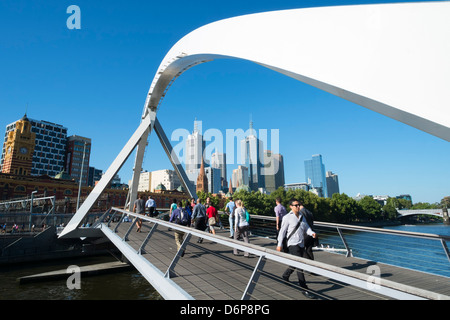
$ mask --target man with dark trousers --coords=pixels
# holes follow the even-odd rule
[[[316,233],[311,229],[306,220],[300,213],[300,204],[298,200],[294,199],[289,202],[290,204],[291,212],[283,218],[281,228],[278,237],[277,251],[283,252],[283,242],[284,238],[288,237],[287,244],[289,253],[296,256],[303,257],[304,255],[304,235],[306,234],[316,238]],[[308,289],[304,275],[303,270],[297,268],[297,273],[299,284],[302,289],[302,293],[309,298],[314,298],[308,291]],[[290,276],[293,272],[294,268],[290,266],[285,271],[282,276],[284,280],[288,281]]]

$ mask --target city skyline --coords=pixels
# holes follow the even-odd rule
[[[3,1],[0,5],[2,68],[0,83],[1,128],[17,120],[26,112],[30,118],[59,123],[68,128],[68,136],[75,134],[92,139],[91,166],[106,170],[139,124],[143,105],[152,79],[162,59],[173,44],[189,32],[210,22],[239,15],[266,11],[317,6],[373,3],[369,1],[291,1],[282,0],[219,3],[200,1],[190,4],[179,2],[167,4],[152,2],[145,3],[133,1],[102,4],[85,1],[75,1],[81,9],[81,30],[69,30],[66,26],[68,4],[55,1]],[[158,117],[167,135],[179,128],[191,129],[193,119],[201,117],[206,127],[224,132],[228,129],[248,128],[248,114],[259,128],[280,130],[280,152],[284,156],[285,183],[306,182],[302,162],[315,154],[323,154],[327,167],[339,175],[340,192],[353,197],[357,194],[390,195],[410,194],[414,202],[438,202],[450,193],[447,183],[450,179],[448,142],[249,62],[223,59],[196,66],[182,75],[169,90],[158,113]],[[151,171],[172,168],[156,136],[152,132],[144,161],[144,169]],[[135,155],[131,155],[119,174],[123,181],[129,181]],[[173,19],[167,20],[159,13],[172,11]]]

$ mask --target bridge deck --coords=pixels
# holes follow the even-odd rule
[[[225,300],[241,299],[249,280],[258,261],[258,257],[252,256],[248,258],[242,255],[234,256],[231,248],[204,239],[203,243],[197,243],[198,238],[193,236],[187,246],[185,256],[179,260],[174,270],[175,275],[170,278],[195,299],[202,300],[208,299]],[[314,258],[318,261],[362,273],[366,273],[368,266],[375,265],[379,266],[381,273],[381,278],[407,285],[443,294],[450,295],[450,278],[438,276],[360,259],[347,257],[343,255],[316,250]],[[268,260],[251,296],[251,300],[296,300],[309,299],[302,295],[297,284],[297,276],[294,271],[289,282],[284,281],[281,276],[287,266]],[[370,291],[355,287],[321,276],[306,273],[305,277],[310,291],[317,299],[332,300],[384,300],[388,298]],[[174,236],[174,231],[169,231],[167,227],[161,227],[155,231],[142,256],[148,260],[163,273],[167,270],[177,251]],[[137,251],[148,233],[152,224],[148,222],[143,222],[142,232],[137,234],[135,226],[128,237],[127,243]],[[250,237],[250,243],[268,248],[275,249],[275,240],[258,237]],[[117,230],[117,235],[123,237],[129,228],[131,223],[122,223]],[[218,230],[215,234],[229,237],[229,230]],[[112,222],[111,229],[116,225]]]

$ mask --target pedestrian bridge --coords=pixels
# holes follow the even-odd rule
[[[416,215],[427,215],[436,216],[442,218],[448,219],[448,214],[447,210],[439,209],[417,209],[413,210],[397,210],[399,217],[402,217]]]
[[[450,96],[446,85],[450,76],[448,65],[449,48],[441,39],[448,39],[450,4],[446,2],[336,7],[279,11],[232,18],[206,25],[190,33],[174,45],[163,60],[155,75],[146,98],[140,124],[93,190],[61,233],[59,238],[82,237],[111,241],[165,299],[302,299],[300,291],[292,282],[281,281],[280,276],[287,266],[294,266],[314,275],[307,278],[312,292],[318,297],[328,299],[449,299],[449,277],[428,277],[423,273],[410,273],[402,269],[394,269],[389,265],[354,258],[342,232],[344,226],[328,225],[336,230],[344,245],[345,256],[319,251],[314,262],[275,251],[275,242],[269,238],[253,237],[251,243],[247,244],[227,238],[225,234],[214,235],[114,208],[92,228],[80,228],[88,212],[131,154],[136,149],[135,164],[128,202],[132,205],[137,197],[138,184],[149,134],[154,130],[189,196],[193,198],[197,196],[157,117],[163,98],[175,80],[187,70],[199,64],[222,58],[234,58],[250,61],[293,78],[444,139],[450,141],[449,115],[446,109]],[[126,215],[144,220],[145,232],[133,233],[133,224],[122,220]],[[175,250],[174,229],[187,234],[181,250]],[[233,249],[250,252],[251,258],[232,256]],[[438,243],[443,248],[448,261],[447,239],[437,237]],[[190,239],[200,237],[206,240],[200,244],[194,244]],[[419,65],[423,68],[410,68]]]
[[[303,295],[298,285],[295,271],[288,282],[280,276],[289,265],[304,270],[309,290],[315,299],[327,300],[394,299],[450,299],[450,278],[396,267],[386,264],[358,259],[349,254],[351,250],[346,242],[342,231],[346,228],[359,228],[342,225],[334,225],[326,223],[317,223],[317,227],[337,229],[343,240],[345,254],[338,254],[322,249],[315,251],[315,260],[304,259],[276,251],[276,242],[269,237],[251,236],[249,244],[229,238],[229,229],[218,230],[215,235],[187,227],[180,226],[161,219],[152,218],[117,208],[113,208],[107,212],[90,228],[79,228],[79,235],[84,234],[95,242],[110,241],[121,251],[126,260],[134,266],[160,294],[164,299],[189,300],[195,299],[204,300],[214,299],[227,300],[293,300],[309,299]],[[259,228],[274,228],[273,222],[275,218],[252,216],[252,230]],[[182,247],[177,251],[174,236],[174,231],[181,231],[186,233]],[[142,219],[143,225],[141,232],[136,232],[135,219]],[[235,247],[242,253],[237,256],[232,255]],[[371,228],[362,228],[366,231],[380,232],[380,230]],[[250,252],[250,258],[244,257],[242,251]],[[198,238],[204,239],[202,243],[196,243]],[[450,268],[448,259],[444,268]]]

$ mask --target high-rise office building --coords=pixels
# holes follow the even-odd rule
[[[335,193],[339,194],[339,186],[338,175],[330,171],[327,171],[326,174],[326,178],[328,197],[330,197],[331,198],[334,193]]]
[[[66,146],[67,140],[67,129],[61,125],[46,121],[27,118],[31,126],[31,132],[35,134],[35,145],[32,157],[31,170],[31,175],[35,176],[46,175],[53,177],[65,169]],[[9,133],[16,130],[17,121],[6,126],[5,138],[0,163],[0,167],[3,167],[7,150],[5,148]]]
[[[80,178],[82,179],[81,186],[88,186],[89,176],[89,165],[91,150],[91,139],[75,135],[72,135],[67,140],[66,172],[79,184]]]
[[[241,154],[243,158],[245,165],[248,169],[249,179],[249,185],[250,189],[256,191],[260,188],[265,188],[265,183],[264,176],[262,173],[262,166],[264,146],[263,142],[256,136],[256,132],[253,128],[253,122],[250,122],[250,127],[248,136],[245,139],[241,141]]]
[[[186,172],[188,172],[196,169],[200,169],[202,161],[204,149],[205,143],[204,145],[203,137],[201,133],[201,121],[194,120],[194,130],[192,134],[188,135],[186,142],[186,146],[185,165]]]
[[[227,188],[228,185],[227,180],[226,156],[226,155],[227,154],[223,153],[216,152],[212,154],[211,163],[211,168],[215,168],[220,170],[220,187],[223,189]]]
[[[93,167],[89,167],[89,171],[88,186],[94,187],[96,184],[96,182],[100,181],[101,178],[103,174],[103,172],[101,169],[97,169]]]
[[[208,188],[209,192],[215,194],[219,193],[222,189],[222,185],[221,184],[222,182],[221,173],[220,169],[215,168],[211,167],[205,167],[205,174],[207,178],[208,182]]]
[[[325,167],[322,161],[322,156],[319,154],[313,155],[311,160],[304,160],[305,170],[305,175],[306,181],[310,184],[312,189],[316,189],[319,194],[324,197],[328,197],[328,194],[325,173]]]
[[[265,188],[268,193],[274,192],[276,190],[280,187],[283,187],[285,183],[284,169],[283,156],[280,154],[274,154],[269,149],[264,152],[264,165],[263,170],[265,182]]]
[[[232,185],[235,189],[236,188],[243,185],[249,186],[249,179],[248,168],[244,166],[239,165],[238,168],[233,170],[232,177]]]

